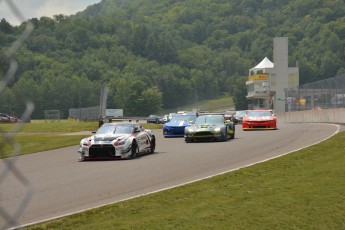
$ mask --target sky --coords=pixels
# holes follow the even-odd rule
[[[13,26],[18,25],[27,20],[33,18],[39,18],[43,16],[46,16],[51,18],[55,15],[61,14],[66,15],[73,15],[80,11],[84,11],[88,6],[101,2],[101,0],[0,0],[0,20],[4,18]],[[11,1],[17,9],[21,15],[15,14],[9,4]]]

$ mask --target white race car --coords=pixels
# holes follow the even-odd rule
[[[151,130],[145,129],[138,123],[133,123],[125,122],[123,123],[104,123],[92,136],[82,139],[78,149],[79,157],[79,161],[83,161],[89,159],[132,159],[144,154],[155,152],[156,142],[155,137]]]

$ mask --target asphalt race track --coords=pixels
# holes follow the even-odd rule
[[[19,182],[14,173],[9,173],[1,180],[0,195],[0,209],[13,216],[18,208],[21,214],[16,220],[15,226],[29,224],[106,204],[175,186],[245,166],[287,153],[321,141],[335,133],[339,127],[334,125],[324,124],[292,124],[278,123],[278,130],[256,131],[242,131],[241,126],[237,124],[235,139],[225,142],[203,143],[185,143],[183,138],[164,138],[161,130],[154,130],[157,141],[156,153],[131,160],[105,161],[97,161],[77,162],[77,145],[72,147],[21,156],[15,159],[14,163],[15,167],[31,184],[32,196],[24,210],[21,205],[28,191],[28,187]],[[0,220],[0,226],[5,226],[9,224],[1,215]],[[0,160],[0,170],[5,169],[5,160]]]

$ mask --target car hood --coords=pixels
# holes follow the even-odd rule
[[[246,120],[251,121],[262,121],[273,120],[274,118],[270,116],[266,116],[262,117],[246,117]]]
[[[130,134],[99,134],[97,135],[98,134],[94,135],[90,138],[95,142],[112,142],[114,140],[118,139],[122,139],[126,138],[130,136]]]
[[[185,121],[178,121],[174,122],[176,121],[170,121],[172,122],[165,123],[164,126],[167,127],[177,127],[181,126],[181,127],[185,126],[189,126],[190,125],[189,122]]]
[[[213,129],[217,127],[221,127],[225,125],[221,124],[210,124],[206,123],[204,124],[195,124],[191,126],[191,128],[198,129]]]

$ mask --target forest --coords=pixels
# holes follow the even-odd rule
[[[345,73],[345,4],[343,0],[103,0],[99,3],[89,6],[86,10],[70,16],[60,14],[53,17],[32,18],[18,26],[14,26],[7,22],[5,18],[0,18],[0,83],[10,67],[7,51],[19,39],[29,22],[34,26],[33,32],[12,57],[19,63],[10,86],[3,89],[0,84],[0,112],[19,115],[25,110],[25,106],[13,92],[18,92],[36,104],[32,119],[43,119],[45,110],[60,110],[66,119],[70,108],[99,106],[100,100],[100,90],[103,83],[109,86],[107,108],[124,109],[124,115],[147,116],[151,114],[208,99],[212,99],[225,94],[232,95],[237,109],[246,108],[246,81],[249,69],[256,65],[266,56],[273,61],[273,37],[289,37],[289,66],[300,66],[300,84],[307,83],[337,76]]]

